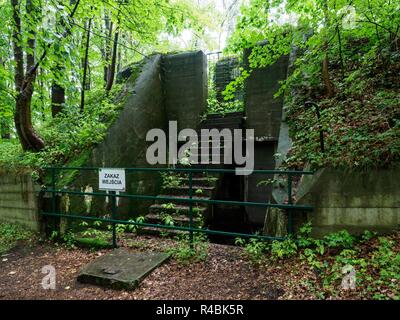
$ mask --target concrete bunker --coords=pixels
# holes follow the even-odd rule
[[[280,81],[285,79],[294,57],[283,56],[272,66],[255,70],[246,81],[244,94],[236,98],[243,99],[244,111],[222,115],[212,114],[204,117],[207,106],[208,85],[207,72],[207,58],[202,51],[164,55],[155,54],[121,72],[118,77],[119,81],[126,81],[124,89],[118,98],[123,105],[119,116],[110,128],[104,141],[91,150],[86,150],[81,156],[67,165],[81,167],[149,167],[145,157],[148,144],[145,138],[148,131],[153,128],[168,129],[168,121],[177,120],[179,129],[192,128],[198,130],[202,128],[246,128],[255,130],[255,169],[270,169],[279,168],[292,144],[285,118],[283,97],[274,99]],[[385,231],[398,227],[400,211],[394,178],[398,173],[398,168],[384,169],[364,174],[357,172],[347,172],[326,168],[319,171],[312,177],[303,177],[297,186],[297,204],[312,204],[316,210],[312,213],[295,213],[295,230],[303,223],[311,219],[314,223],[315,235],[320,236],[328,232],[344,229],[357,233],[365,229]],[[263,233],[272,236],[282,236],[286,235],[287,213],[281,210],[238,206],[214,205],[207,214],[207,225],[214,229],[238,232],[255,232],[264,226]],[[280,177],[269,175],[262,176],[254,174],[245,177],[225,174],[208,181],[198,176],[196,181],[204,190],[204,197],[229,200],[280,203],[287,201],[285,180],[273,185],[260,186],[259,182],[267,179]],[[72,196],[57,197],[57,212],[93,215],[110,215],[110,197]],[[57,173],[57,187],[89,192],[97,190],[97,172],[89,171]],[[128,173],[127,180],[127,193],[156,195],[161,193],[161,180],[158,174],[152,172]],[[140,215],[157,214],[157,208],[152,201],[135,200],[120,198],[118,202],[118,219],[128,219]],[[229,68],[230,78],[237,67],[237,59],[229,62],[225,59],[219,65],[219,72]],[[32,228],[37,229],[39,201],[26,207],[34,211]],[[43,208],[49,213],[49,201],[44,201]],[[244,53],[245,66],[248,59],[249,50]],[[181,189],[173,191],[179,194],[185,188],[184,184]],[[59,223],[63,226],[67,223],[62,219]],[[223,90],[223,77],[219,90]],[[0,204],[8,201],[0,198]],[[282,154],[280,158],[275,157],[276,153]]]

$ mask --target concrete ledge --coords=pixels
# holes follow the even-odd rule
[[[22,173],[20,174],[8,172],[0,172],[0,222],[17,223],[34,231],[40,231],[38,200],[38,195],[40,187],[33,182],[30,173]]]
[[[366,172],[354,171],[347,171],[330,168],[321,169],[312,176],[304,176],[299,184],[297,194],[297,204],[309,204],[315,206],[315,212],[297,216],[294,223],[297,228],[307,220],[312,219],[314,236],[322,236],[327,233],[345,229],[355,234],[368,230],[382,232],[388,232],[400,227],[400,189],[397,181],[400,174],[400,166],[387,169],[377,169]]]

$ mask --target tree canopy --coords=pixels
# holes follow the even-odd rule
[[[286,93],[286,111],[294,144],[287,165],[302,166],[306,162],[316,166],[327,165],[354,167],[363,167],[387,165],[400,158],[400,97],[399,92],[400,50],[400,5],[399,1],[373,0],[309,0],[305,1],[283,0],[264,1],[260,0],[251,0],[242,9],[236,30],[230,40],[227,51],[237,53],[247,48],[252,48],[249,60],[250,70],[243,70],[241,77],[229,85],[225,91],[226,99],[230,99],[238,87],[242,86],[253,69],[270,65],[283,55],[291,54],[295,58],[291,67],[291,74],[283,84],[278,94]],[[306,108],[306,102],[316,103],[321,110],[321,119],[317,120],[314,108]],[[327,146],[325,153],[320,152],[318,137],[321,129]]]
[[[79,108],[82,113],[85,107],[85,91],[111,90],[114,83],[116,73],[123,67],[142,58],[158,48],[157,44],[159,33],[165,32],[173,36],[185,28],[200,30],[197,11],[192,9],[191,4],[183,0],[148,0],[126,1],[122,0],[98,1],[71,0],[65,1],[51,0],[47,1],[31,0],[1,0],[0,7],[3,22],[0,27],[0,75],[1,105],[0,112],[3,138],[9,135],[13,126],[13,113],[15,127],[23,148],[32,151],[42,150],[47,145],[35,128],[65,109],[72,110]]]

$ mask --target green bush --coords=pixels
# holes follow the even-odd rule
[[[346,230],[342,230],[342,231],[334,233],[329,234],[324,237],[324,241],[327,246],[331,248],[343,247],[344,248],[349,248],[353,246],[355,239],[355,237],[349,234],[350,233]]]
[[[207,236],[205,234],[197,233],[193,233],[193,242],[191,243],[189,234],[185,234],[177,236],[177,244],[172,247],[168,250],[168,253],[179,262],[184,264],[192,262],[197,262],[205,260],[207,256],[208,252],[208,244],[209,244]]]
[[[16,224],[4,223],[0,223],[0,254],[5,253],[13,247],[20,241],[24,241],[28,240],[32,238],[34,234],[21,226]]]
[[[109,127],[115,120],[122,105],[122,101],[117,104],[113,102],[117,93],[121,91],[121,86],[116,85],[110,95],[106,95],[103,90],[94,91],[90,92],[85,106],[85,110],[82,114],[79,109],[75,107],[67,108],[53,119],[47,120],[38,130],[40,134],[46,142],[46,146],[44,150],[36,153],[30,152],[23,152],[19,144],[18,140],[0,140],[0,167],[10,168],[27,167],[34,169],[39,169],[45,166],[58,165],[64,165],[78,157],[85,151],[89,150],[104,139],[106,133]]]

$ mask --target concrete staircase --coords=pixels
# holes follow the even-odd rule
[[[219,115],[209,115],[206,119],[202,121],[197,131],[199,139],[199,147],[198,152],[191,152],[192,157],[197,156],[200,163],[196,164],[186,165],[178,164],[176,167],[209,169],[214,168],[232,168],[232,164],[223,164],[225,147],[226,141],[221,141],[218,146],[213,146],[206,138],[201,136],[201,129],[216,129],[221,130],[226,128],[231,130],[242,128],[243,118],[243,113],[232,113],[222,117]],[[170,223],[173,218],[173,224],[179,226],[189,226],[189,203],[178,201],[173,202],[160,199],[150,206],[148,214],[145,217],[147,223],[166,224],[167,219]],[[192,184],[193,191],[192,194],[193,199],[204,199],[209,200],[215,198],[221,181],[222,174],[218,173],[209,173],[198,172],[193,173]],[[158,197],[189,198],[189,175],[186,173],[180,173],[169,173],[163,188]],[[207,225],[213,220],[213,206],[205,203],[193,203],[193,222],[195,227]],[[206,163],[201,163],[201,144],[204,140],[209,146],[210,160]],[[211,155],[219,152],[220,156],[220,164],[212,163]],[[233,152],[233,149],[228,151]]]

